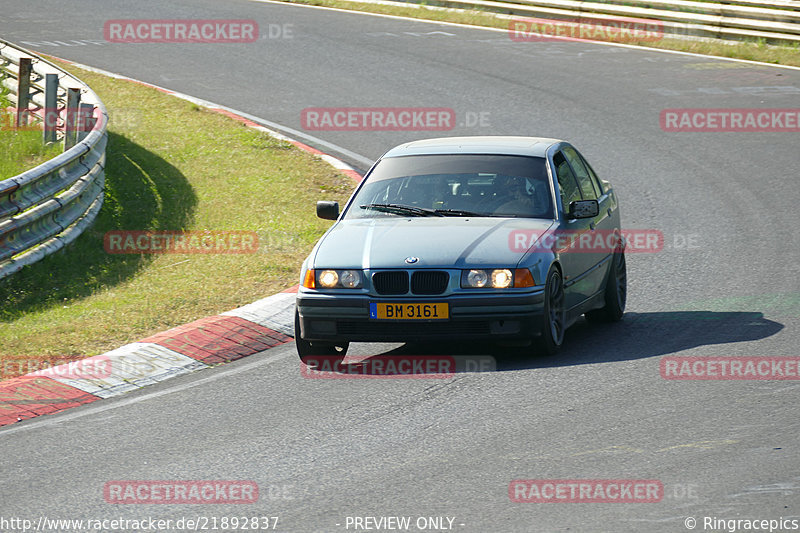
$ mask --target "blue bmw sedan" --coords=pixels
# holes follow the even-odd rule
[[[295,313],[295,340],[299,356],[345,355],[350,342],[403,342],[455,339],[465,340],[530,341],[542,354],[553,354],[563,345],[565,330],[584,314],[589,320],[616,321],[623,317],[626,299],[626,267],[617,198],[611,184],[599,178],[584,157],[568,142],[549,138],[486,136],[430,139],[406,143],[388,151],[372,167],[342,210],[336,202],[317,202],[317,216],[335,221],[303,263]]]

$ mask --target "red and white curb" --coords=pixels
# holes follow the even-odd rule
[[[285,291],[219,315],[204,318],[151,336],[100,355],[0,382],[0,426],[47,414],[53,413],[134,390],[180,375],[238,359],[264,351],[292,340],[296,286]]]
[[[122,75],[71,61],[58,58],[58,60],[82,69],[117,79],[133,82],[190,102],[207,109],[227,116],[252,128],[264,132],[277,139],[285,141],[303,150],[318,156],[338,170],[358,182],[362,179],[361,174],[352,167],[341,160],[320,151],[308,145],[272,129],[266,127],[248,118],[248,114],[234,109],[205,100]],[[346,154],[368,162],[365,158],[317,138],[311,137],[290,128],[285,128],[294,134],[303,135],[317,142],[337,149]]]
[[[180,375],[239,359],[291,341],[294,333],[294,309],[297,286],[236,309],[170,329],[100,355],[0,382],[0,426],[75,407],[128,392]],[[81,68],[120,79],[136,82],[216,111],[314,154],[358,182],[362,176],[346,163],[248,119],[228,108],[127,77],[75,63],[64,61]]]

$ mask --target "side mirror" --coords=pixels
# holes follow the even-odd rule
[[[576,219],[593,218],[597,216],[599,212],[599,202],[595,199],[587,200],[574,201],[570,203],[569,210],[567,218],[572,219]]]
[[[316,205],[316,213],[319,218],[330,220],[337,220],[339,216],[339,206],[338,202],[332,201],[318,201]]]

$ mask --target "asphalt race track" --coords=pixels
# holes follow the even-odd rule
[[[704,519],[800,519],[800,436],[796,405],[800,392],[797,380],[679,381],[663,379],[658,369],[662,356],[799,356],[800,347],[800,238],[796,228],[800,166],[800,134],[783,132],[663,132],[658,118],[668,108],[800,108],[800,70],[582,42],[514,42],[507,33],[244,0],[81,1],[3,0],[0,36],[20,45],[226,105],[321,140],[301,139],[364,170],[387,149],[406,140],[444,135],[512,134],[567,138],[619,192],[624,227],[663,231],[663,251],[628,255],[629,298],[626,319],[610,327],[580,322],[568,332],[564,350],[555,358],[504,356],[488,346],[353,345],[350,354],[494,354],[497,371],[460,373],[451,379],[305,380],[291,343],[219,368],[179,377],[146,389],[0,429],[0,517],[84,519],[278,516],[278,532],[360,531],[352,517],[411,517],[411,531],[507,532],[550,531],[687,531],[686,517],[697,519],[696,531],[722,531],[724,527],[704,527]],[[104,42],[103,25],[108,19],[255,19],[266,38],[243,44],[125,44]],[[258,502],[245,505],[126,505],[105,503],[102,487],[112,480],[252,480],[261,488]],[[310,107],[441,107],[454,109],[457,125],[450,131],[309,131],[302,128],[301,111]],[[509,499],[509,483],[514,480],[660,480],[664,497],[657,503],[515,503]],[[428,524],[427,517],[448,517],[441,527]]]

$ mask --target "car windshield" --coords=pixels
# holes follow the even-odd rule
[[[505,155],[419,155],[384,158],[374,167],[348,209],[345,218],[358,218],[404,216],[463,216],[554,218],[545,158]]]

